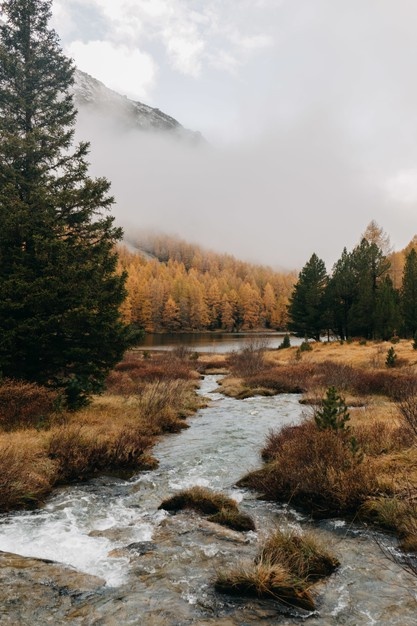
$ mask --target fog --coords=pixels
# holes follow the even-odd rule
[[[342,131],[326,112],[318,110],[286,128],[272,128],[256,137],[220,147],[202,142],[199,146],[167,135],[123,129],[114,118],[80,109],[76,137],[91,140],[90,171],[94,176],[105,176],[112,182],[112,192],[116,200],[113,212],[118,223],[124,227],[126,237],[131,240],[140,229],[152,229],[175,235],[217,251],[229,253],[243,259],[287,269],[300,268],[314,251],[325,261],[329,269],[339,256],[344,246],[354,247],[370,220],[375,219],[390,235],[392,243],[398,247],[405,246],[415,233],[409,226],[416,221],[408,211],[412,203],[402,202],[400,211],[376,172],[361,162],[362,157],[357,146],[347,143]]]

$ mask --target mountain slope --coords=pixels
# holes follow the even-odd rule
[[[85,110],[93,111],[105,116],[109,116],[114,124],[116,120],[122,128],[146,131],[154,131],[173,134],[179,138],[194,142],[203,141],[200,133],[185,129],[178,121],[158,109],[130,99],[108,88],[101,82],[89,75],[77,69],[75,73],[74,93],[76,106],[80,111]]]

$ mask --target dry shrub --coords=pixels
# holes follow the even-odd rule
[[[113,371],[109,375],[106,380],[106,388],[109,393],[125,395],[133,395],[141,392],[145,384],[151,382],[177,380],[190,380],[194,379],[198,376],[195,371],[190,360],[167,351],[162,354],[153,355],[148,359],[142,359],[135,353],[128,353],[122,362],[116,365]]]
[[[272,430],[268,433],[265,444],[261,452],[261,455],[264,461],[271,461],[277,455],[285,441],[293,440],[297,440],[300,435],[300,430],[299,425],[287,425],[277,432]]]
[[[241,377],[246,377],[255,375],[262,371],[266,367],[265,352],[268,346],[268,339],[254,337],[249,339],[248,339],[239,351],[232,352],[228,360],[229,366],[234,374]]]
[[[266,541],[261,550],[257,560],[260,562],[268,562],[272,565],[280,564],[298,579],[306,581],[316,581],[330,575],[340,564],[336,557],[327,550],[317,538],[311,533],[298,533],[293,530],[285,530],[277,529]]]
[[[376,477],[371,465],[368,461],[359,462],[357,457],[353,454],[349,442],[343,433],[327,429],[320,432],[310,420],[297,427],[298,431],[289,431],[288,435],[279,442],[279,448],[271,461],[262,469],[249,474],[239,481],[239,485],[253,488],[262,493],[268,499],[280,501],[289,501],[307,510],[316,517],[354,513],[369,495],[376,491]]]
[[[250,387],[261,387],[272,390],[276,393],[301,393],[306,391],[312,387],[314,379],[314,365],[301,363],[297,365],[282,365],[248,377],[245,381]]]
[[[332,386],[340,390],[346,391],[355,388],[361,375],[361,370],[345,363],[339,363],[335,361],[326,360],[321,363],[317,364],[315,375],[320,385],[327,388]]]
[[[4,430],[9,431],[18,428],[22,428],[39,427],[48,425],[52,419],[57,417],[58,393],[51,390],[33,383],[26,382],[8,379],[2,379],[0,385],[0,427]]]
[[[412,374],[403,374],[399,372],[391,370],[361,370],[355,386],[352,390],[362,395],[370,395],[372,394],[383,395],[395,400],[402,396],[404,388],[410,384],[414,384],[415,378]]]
[[[4,511],[38,505],[50,491],[55,480],[55,465],[47,459],[34,441],[19,434],[13,434],[2,438],[0,444],[0,510]]]
[[[261,561],[255,565],[247,564],[233,570],[218,573],[215,583],[216,591],[233,595],[240,595],[261,598],[272,598],[286,605],[312,611],[316,608],[313,598],[308,590],[304,588],[302,583],[294,579],[293,575],[286,570],[283,566]]]

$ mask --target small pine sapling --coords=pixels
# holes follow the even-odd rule
[[[314,419],[319,430],[331,429],[334,430],[341,430],[348,432],[349,428],[345,423],[351,419],[344,400],[338,393],[337,390],[333,385],[327,389],[325,398],[323,399],[321,407],[315,411]]]
[[[393,346],[391,346],[388,351],[387,354],[385,362],[386,367],[391,368],[395,367],[397,359],[397,354],[396,354]]]

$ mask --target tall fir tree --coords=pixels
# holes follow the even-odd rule
[[[412,247],[406,256],[402,282],[401,295],[401,307],[402,311],[405,335],[409,337],[413,337],[417,331],[417,253],[414,247]]]
[[[349,312],[349,324],[352,335],[360,336],[372,339],[376,337],[376,325],[375,316],[377,301],[377,293],[381,282],[388,273],[390,266],[390,262],[375,242],[370,243],[367,239],[363,238],[359,245],[355,247],[352,253],[352,262],[356,285],[356,292],[354,300]]]
[[[109,369],[122,355],[129,342],[129,331],[120,318],[119,309],[124,297],[124,277],[117,274],[114,247],[123,233],[113,225],[113,218],[106,213],[112,204],[108,181],[103,178],[93,179],[88,176],[87,143],[72,147],[76,114],[71,93],[74,65],[62,54],[56,33],[48,27],[52,0],[6,0],[1,4],[0,44],[0,372],[5,376],[34,381],[63,388],[69,405],[77,406],[100,388]]]
[[[329,313],[330,325],[334,333],[342,340],[350,338],[350,310],[355,299],[357,287],[356,275],[354,271],[352,253],[348,253],[345,247],[341,256],[334,266],[333,270],[326,292],[326,300]]]
[[[288,329],[300,337],[305,337],[312,338],[319,341],[323,331],[327,330],[326,322],[327,323],[325,299],[325,295],[328,279],[324,262],[314,253],[301,271],[291,297],[288,309],[289,318]]]

